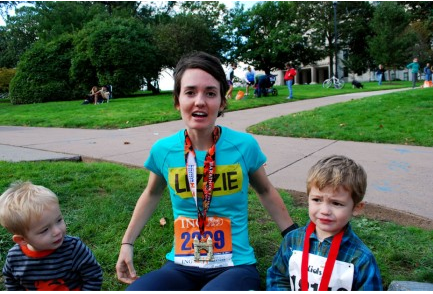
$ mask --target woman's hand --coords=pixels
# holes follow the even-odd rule
[[[134,268],[133,263],[133,246],[127,244],[123,245],[122,244],[120,251],[118,259],[116,266],[116,271],[118,280],[124,283],[129,284],[130,284],[135,281],[138,277]]]

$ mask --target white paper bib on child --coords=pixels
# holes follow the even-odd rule
[[[354,265],[350,263],[339,261],[337,260],[334,266],[329,284],[328,291],[350,291],[352,287],[354,276]],[[327,258],[309,253],[308,277],[309,287],[309,291],[318,291]],[[302,251],[293,251],[293,254],[289,262],[289,268],[291,288],[294,291],[300,291],[301,285],[301,275]]]

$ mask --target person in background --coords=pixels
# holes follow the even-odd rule
[[[83,102],[82,104],[96,104],[98,99],[98,93],[99,91],[97,86],[93,86],[86,98]]]
[[[58,198],[52,191],[47,188],[27,182],[15,182],[0,197],[0,224],[13,234],[12,239],[16,244],[8,251],[3,269],[3,279],[7,290],[14,291],[34,290],[43,291],[87,290],[92,291],[100,291],[103,279],[102,270],[91,251],[79,238],[66,235],[66,225],[60,210]]]
[[[381,84],[382,86],[382,81],[384,80],[384,76],[385,70],[382,64],[379,64],[378,69],[376,72],[376,78],[378,82],[379,87]]]
[[[237,64],[234,62],[232,62],[228,67],[226,73],[226,78],[229,88],[225,96],[227,100],[228,99],[232,99],[233,85],[234,74],[234,70],[237,68]]]
[[[99,104],[105,102],[103,101],[108,101],[110,95],[110,91],[109,93],[107,86],[103,86],[97,93],[97,103]]]
[[[245,95],[249,96],[249,88],[254,85],[255,79],[255,74],[254,69],[253,71],[249,65],[247,68],[247,71],[245,75],[246,87],[246,93]]]
[[[216,124],[217,118],[222,115],[227,104],[226,94],[228,86],[223,68],[218,58],[203,52],[195,52],[181,58],[174,71],[174,105],[180,112],[185,128],[170,136],[159,140],[152,146],[149,156],[144,165],[150,172],[148,182],[144,191],[138,200],[128,227],[122,239],[116,268],[118,280],[131,285],[125,290],[155,291],[160,290],[168,291],[179,290],[185,291],[200,290],[220,291],[224,290],[241,291],[260,289],[260,277],[256,266],[257,260],[249,241],[248,218],[248,192],[250,185],[254,188],[262,204],[284,234],[297,227],[292,221],[280,195],[268,179],[264,166],[266,159],[254,137],[247,133],[239,132]],[[172,250],[166,255],[167,262],[161,268],[138,277],[133,264],[133,255],[134,243],[159,203],[167,185],[173,207],[174,233],[169,233],[174,239]]]
[[[418,62],[418,58],[414,58],[412,63],[408,64],[406,67],[411,70],[412,78],[412,88],[414,88],[416,87],[416,83],[418,78],[418,74],[420,67],[419,63]]]
[[[425,81],[432,81],[432,72],[431,68],[430,63],[427,63],[425,67],[424,66]]]
[[[285,84],[287,85],[289,92],[289,97],[288,95],[287,99],[293,99],[293,89],[294,79],[297,73],[291,62],[285,63],[286,71],[284,78]]]
[[[367,187],[367,175],[363,168],[351,159],[341,155],[333,155],[322,158],[309,169],[307,180],[308,210],[310,220],[306,226],[293,231],[286,235],[267,273],[267,290],[298,291],[318,290],[323,291],[381,291],[383,286],[379,269],[373,253],[360,239],[351,228],[350,221],[352,215],[358,215],[362,210],[364,206],[363,198]]]

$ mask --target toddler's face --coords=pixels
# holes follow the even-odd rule
[[[355,207],[350,192],[345,189],[344,187],[340,186],[336,189],[330,186],[327,186],[321,190],[314,186],[312,186],[308,199],[309,209],[309,216],[312,222],[316,224],[316,233],[319,239],[322,240],[338,233],[350,220],[354,212],[358,212],[363,208],[363,203],[358,203]]]
[[[66,234],[66,226],[58,204],[53,204],[45,209],[41,217],[36,219],[32,219],[32,222],[29,229],[26,234],[25,239],[28,244],[28,248],[34,251],[51,250],[59,248],[62,245],[64,237]]]

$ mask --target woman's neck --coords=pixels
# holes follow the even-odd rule
[[[210,149],[214,143],[213,140],[213,133],[214,127],[212,127],[212,128],[204,130],[188,129],[187,130],[192,143],[192,145],[195,150],[206,151]]]

